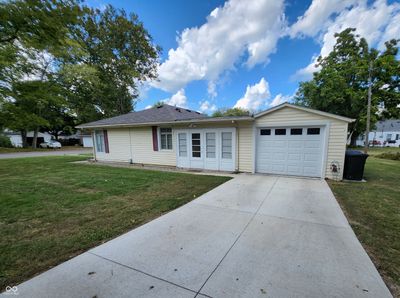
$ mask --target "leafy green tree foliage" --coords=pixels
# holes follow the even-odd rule
[[[250,114],[251,113],[247,110],[242,108],[225,108],[215,111],[212,115],[212,117],[216,117],[231,116],[249,116]]]
[[[47,109],[62,105],[64,101],[61,95],[62,91],[57,81],[57,70],[60,64],[75,51],[77,44],[71,37],[71,29],[77,25],[82,11],[77,1],[71,0],[62,1],[44,0],[18,1],[5,1],[0,3],[0,112],[2,116],[3,126],[21,132],[24,147],[26,144],[26,133],[30,130],[34,131],[33,147],[36,147],[37,135],[40,127],[48,126]]]
[[[76,110],[81,121],[89,121],[121,114],[132,111],[138,95],[137,87],[140,82],[157,78],[157,59],[160,51],[159,47],[153,45],[151,37],[135,14],[128,15],[122,10],[117,10],[110,5],[104,11],[89,9],[83,19],[82,25],[75,33],[76,40],[81,44],[84,54],[75,58],[75,65],[67,65],[63,70],[63,76],[65,84],[71,92],[70,97],[71,107]]]
[[[400,114],[398,109],[400,89],[399,81],[400,71],[400,65],[396,57],[398,50],[396,40],[387,41],[385,50],[381,52],[369,47],[365,39],[353,34],[355,29],[349,28],[335,35],[336,43],[331,53],[325,57],[319,57],[317,61],[320,70],[314,73],[311,81],[300,83],[295,99],[296,103],[313,108],[356,119],[354,123],[348,124],[353,144],[358,135],[365,131],[366,123],[368,80],[370,74],[372,79],[372,96],[371,123],[374,124],[378,119],[379,115],[378,111],[379,105],[384,105],[385,109],[381,114],[386,117],[395,117]]]

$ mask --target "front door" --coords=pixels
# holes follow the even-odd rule
[[[234,171],[235,167],[235,128],[219,128],[217,129],[201,129],[177,130],[177,166],[182,168],[205,169],[211,170]]]
[[[204,159],[202,147],[203,147],[203,139],[202,132],[200,131],[192,131],[188,134],[190,134],[190,167],[193,168],[203,169],[204,167]]]

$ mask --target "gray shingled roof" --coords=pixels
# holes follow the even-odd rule
[[[194,111],[188,109],[177,107],[165,104],[164,105],[143,110],[142,111],[132,112],[114,117],[100,120],[92,122],[79,125],[78,127],[82,128],[87,127],[91,127],[108,125],[133,124],[138,124],[164,122],[171,122],[183,120],[198,119],[207,118],[208,116],[204,114]]]
[[[384,132],[392,132],[399,131],[400,133],[400,119],[395,120],[395,119],[393,120],[386,120],[378,121],[376,124],[376,129],[373,131]]]

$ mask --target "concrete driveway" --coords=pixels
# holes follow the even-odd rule
[[[231,297],[391,297],[390,293],[367,255],[355,236],[325,181],[255,175],[238,175],[237,177],[184,206],[83,254],[44,273],[18,286],[19,297]]]
[[[92,153],[93,152],[92,148],[81,148],[83,149],[69,150],[62,150],[40,151],[25,152],[5,153],[1,153],[0,155],[0,159],[20,158],[29,157],[53,156],[74,155],[85,154]]]

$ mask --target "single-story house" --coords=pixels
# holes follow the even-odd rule
[[[210,117],[195,111],[166,104],[148,109],[80,125],[79,128],[92,131],[94,142],[95,160],[106,161],[128,162],[136,164],[163,165],[191,169],[201,169],[223,171],[234,171],[328,178],[342,178],[342,174],[346,145],[348,125],[353,119],[295,105],[285,103],[252,116]]]
[[[400,119],[394,119],[392,120],[382,120],[377,122],[374,130],[369,133],[369,142],[374,146],[400,147]],[[365,140],[365,135],[360,135],[356,141],[356,145],[360,146],[364,146]]]

